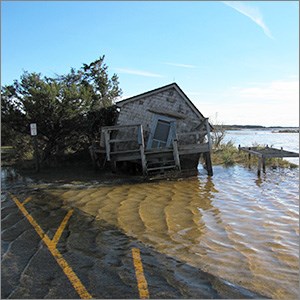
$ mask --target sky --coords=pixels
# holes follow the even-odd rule
[[[85,63],[90,63],[104,54],[110,76],[118,74],[123,99],[172,83],[176,82],[205,117],[209,117],[212,122],[220,124],[262,125],[267,126],[299,126],[299,1],[123,1],[1,1],[1,86],[12,84],[14,80],[18,80],[24,71],[37,72],[45,76],[54,76],[68,73],[72,67],[78,69]]]

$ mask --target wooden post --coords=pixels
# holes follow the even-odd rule
[[[266,173],[266,159],[263,155],[261,159],[262,159],[262,164],[263,172]]]
[[[117,162],[115,160],[111,160],[113,161],[110,161],[111,169],[113,173],[116,173],[117,171]]]
[[[138,128],[138,143],[140,146],[140,150],[142,166],[143,174],[145,176],[147,176],[147,162],[145,154],[144,138],[143,135],[143,128],[141,124]]]
[[[179,156],[178,147],[177,139],[174,139],[173,142],[173,155],[175,163],[176,166],[179,171],[181,171],[181,167],[180,160]]]
[[[205,158],[207,171],[209,176],[213,176],[213,172],[211,158],[210,152],[212,148],[212,144],[210,132],[210,126],[208,120],[208,118],[205,118],[205,122],[207,134],[208,144],[209,148],[209,152],[206,152],[205,154]]]
[[[213,172],[211,158],[210,152],[206,152],[205,154],[205,158],[206,168],[209,176],[213,176]]]
[[[262,157],[258,157],[258,169],[257,174],[260,178],[261,173],[262,159]]]
[[[104,137],[105,141],[106,155],[107,161],[110,161],[110,132],[106,129],[104,129]]]
[[[249,166],[250,168],[251,155],[249,152],[248,157]],[[248,150],[251,150],[251,147],[249,147]]]

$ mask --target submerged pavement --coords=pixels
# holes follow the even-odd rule
[[[111,299],[166,298],[170,299],[187,298],[200,299],[215,298],[256,298],[260,296],[202,271],[185,263],[157,252],[150,247],[126,235],[119,229],[82,212],[78,209],[66,206],[59,197],[51,196],[41,189],[36,188],[29,182],[18,176],[11,178],[3,176],[1,202],[2,207],[1,222],[2,239],[1,258],[2,263],[1,282],[1,298],[22,299],[32,298],[37,299],[56,299],[61,298],[68,299],[91,298],[102,299],[107,298]]]

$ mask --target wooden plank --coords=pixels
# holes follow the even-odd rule
[[[111,139],[110,138],[109,143],[115,143],[130,142],[134,142],[137,140],[135,139]]]
[[[294,152],[282,150],[274,148],[270,148],[258,149],[255,147],[239,147],[239,150],[255,155],[259,157],[260,157],[264,156],[265,158],[278,157],[299,157],[299,154]]]
[[[123,154],[137,153],[140,152],[140,149],[135,149],[131,150],[126,150],[110,152],[110,155]]]
[[[141,160],[141,155],[139,150],[137,153],[127,154],[117,154],[111,157],[111,160],[116,161],[137,161],[137,162]]]
[[[158,154],[171,153],[173,152],[173,149],[169,148],[161,148],[159,149],[150,149],[145,151],[145,154],[148,155],[154,155],[160,153]]]
[[[195,135],[195,136],[199,134],[200,131],[192,131],[194,132],[190,132],[178,133],[179,138],[181,136]],[[205,132],[206,134],[206,131]]]
[[[171,165],[167,166],[161,166],[152,168],[148,168],[148,171],[161,170],[169,169],[173,169],[177,166],[175,165]]]
[[[248,149],[241,147],[240,146],[239,150],[244,151],[257,156],[260,157],[263,155],[257,151]]]
[[[187,154],[198,153],[202,153],[210,151],[208,143],[201,143],[203,144],[198,144],[180,145],[178,146],[179,154]]]

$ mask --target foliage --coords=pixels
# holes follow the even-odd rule
[[[80,70],[71,69],[69,74],[53,78],[45,77],[38,73],[24,72],[18,81],[11,85],[1,88],[1,103],[2,125],[6,139],[10,139],[15,146],[22,141],[24,149],[30,149],[30,132],[29,127],[31,123],[36,123],[38,130],[38,144],[41,151],[42,161],[46,162],[69,151],[74,152],[85,149],[98,132],[99,126],[112,124],[116,117],[117,111],[113,103],[116,98],[122,94],[118,84],[118,78],[115,73],[110,79],[107,72],[107,67],[104,63],[104,56],[88,65],[84,64]]]
[[[213,164],[223,164],[227,166],[229,166],[233,165],[239,161],[238,150],[230,140],[229,142],[225,143],[221,143],[219,144],[217,149],[215,148],[212,154],[212,160]]]

